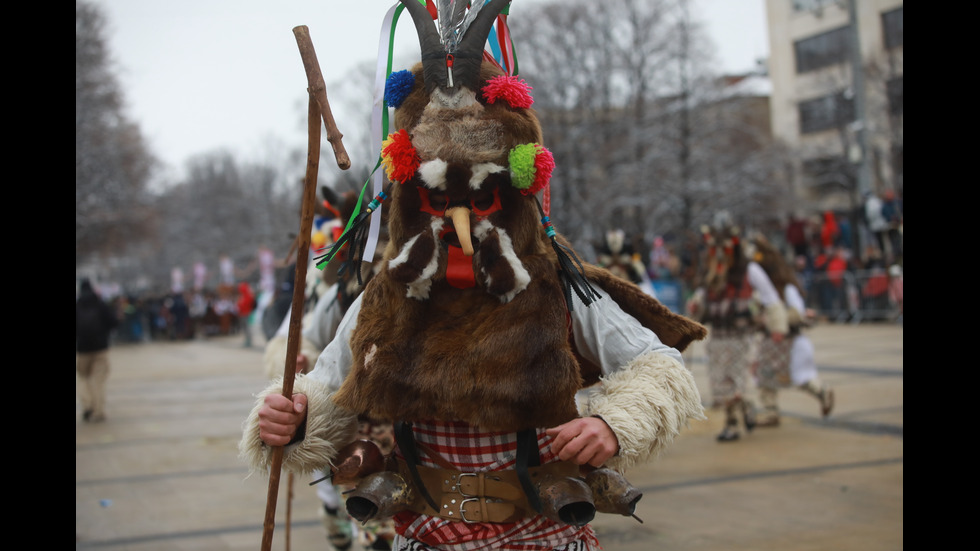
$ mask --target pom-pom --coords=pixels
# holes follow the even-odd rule
[[[491,104],[495,103],[497,99],[501,99],[514,108],[529,108],[533,103],[533,99],[530,94],[531,87],[523,80],[515,76],[500,75],[489,79],[482,89],[483,95],[487,103]]]
[[[388,106],[395,108],[399,107],[414,88],[415,80],[414,74],[408,70],[402,70],[391,73],[386,81],[384,98]]]
[[[508,157],[512,182],[515,187],[521,190],[523,195],[533,195],[548,185],[555,165],[551,152],[539,144],[523,144],[512,149]]]
[[[388,138],[382,142],[382,162],[389,180],[393,182],[402,183],[412,178],[420,166],[420,159],[405,129],[401,129],[396,133],[389,134]]]

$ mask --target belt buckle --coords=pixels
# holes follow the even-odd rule
[[[479,475],[476,473],[459,473],[456,483],[457,485],[457,492],[465,498],[473,498],[477,497],[477,494],[468,494],[462,491],[462,478],[468,476],[476,477]],[[468,499],[463,501],[463,502],[468,501]]]
[[[462,489],[462,478],[468,476],[476,477],[483,476],[485,480],[499,481],[501,480],[499,476],[492,476],[487,472],[479,472],[477,473],[458,473],[458,476],[456,480],[456,491],[465,498],[484,497],[479,494],[467,494]]]
[[[459,509],[460,519],[465,522],[469,523],[473,523],[480,522],[479,520],[473,520],[466,518],[464,507],[465,503],[473,501],[479,502],[480,497],[469,497],[460,502]]]

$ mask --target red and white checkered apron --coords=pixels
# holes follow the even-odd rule
[[[581,527],[557,523],[541,515],[525,518],[515,523],[471,523],[441,519],[412,512],[395,514],[396,531],[401,535],[411,540],[406,548],[415,551],[434,549],[442,551],[486,551],[493,550],[516,551],[550,551],[568,546],[581,551],[596,551],[601,549],[592,527],[588,525]],[[413,424],[415,438],[463,472],[484,472],[514,468],[517,449],[517,432],[485,432],[461,422],[426,422]],[[549,447],[552,439],[540,428],[536,435],[542,464],[558,460]],[[420,450],[421,464],[431,467],[441,466]]]

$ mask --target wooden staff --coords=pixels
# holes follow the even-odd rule
[[[298,26],[293,29],[300,51],[308,79],[310,96],[315,99],[327,133],[327,140],[331,145],[339,168],[346,170],[350,168],[350,160],[342,142],[343,135],[339,131],[334,120],[327,98],[326,90],[317,57],[308,30],[307,26]]]
[[[300,344],[307,268],[313,221],[320,150],[320,124],[322,119],[327,128],[328,140],[333,147],[338,165],[343,171],[350,167],[350,162],[341,140],[342,136],[337,129],[330,111],[321,74],[306,26],[300,26],[293,29],[307,73],[309,98],[308,117],[308,156],[302,203],[300,229],[298,237],[296,266],[283,379],[283,396],[291,399],[296,371],[296,360]],[[273,447],[262,544],[262,551],[270,551],[275,524],[275,514],[284,449],[283,445]]]

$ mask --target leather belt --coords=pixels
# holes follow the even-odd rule
[[[435,468],[418,465],[417,469],[420,480],[437,506],[437,510],[419,496],[421,492],[417,491],[411,510],[423,514],[456,521],[501,523],[514,522],[522,518],[536,514],[530,504],[519,479],[517,471],[513,469],[471,473],[445,468]],[[579,477],[579,466],[569,462],[559,461],[535,467],[529,467],[528,471],[532,482],[540,481],[545,475]],[[399,473],[407,480],[411,480],[409,466],[399,458],[397,464]]]

